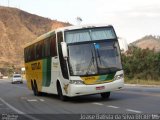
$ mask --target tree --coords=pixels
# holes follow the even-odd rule
[[[134,46],[130,46],[128,51],[127,54],[122,54],[122,62],[124,71],[127,78],[132,79],[137,79],[154,80],[160,80],[160,52],[158,53],[154,52],[154,50],[144,49],[138,48]]]

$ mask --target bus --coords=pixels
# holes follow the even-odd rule
[[[124,73],[122,68],[121,59],[120,46],[119,48],[118,38],[112,25],[99,25],[88,25],[70,26],[54,30],[42,35],[33,41],[27,44],[24,49],[24,55],[26,74],[27,85],[29,89],[33,90],[35,96],[41,95],[42,93],[57,94],[61,100],[66,100],[66,98],[71,97],[86,95],[95,94],[100,94],[102,98],[109,98],[111,92],[123,88],[124,84]]]

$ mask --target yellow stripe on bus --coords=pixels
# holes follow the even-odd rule
[[[27,85],[29,89],[30,88],[31,90],[31,80],[36,80],[37,85],[38,89],[38,91],[41,91],[42,87],[42,66],[43,68],[42,64],[42,60],[37,60],[39,61],[30,62],[25,64],[26,72]]]

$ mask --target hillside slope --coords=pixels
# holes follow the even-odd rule
[[[160,51],[160,36],[155,36],[150,35],[146,36],[130,44],[133,45],[134,45],[140,48],[144,49],[148,48],[152,50],[153,48],[156,52]]]
[[[22,67],[23,65],[23,46],[27,43],[31,41],[42,34],[43,34],[49,31],[58,27],[66,26],[70,25],[69,23],[65,23],[58,21],[45,18],[32,14],[26,12],[15,8],[4,7],[0,6],[0,67],[6,67],[10,65],[14,65],[18,67]]]

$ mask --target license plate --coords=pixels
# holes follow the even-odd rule
[[[95,90],[101,90],[105,89],[105,86],[100,86],[95,88],[97,89]]]

